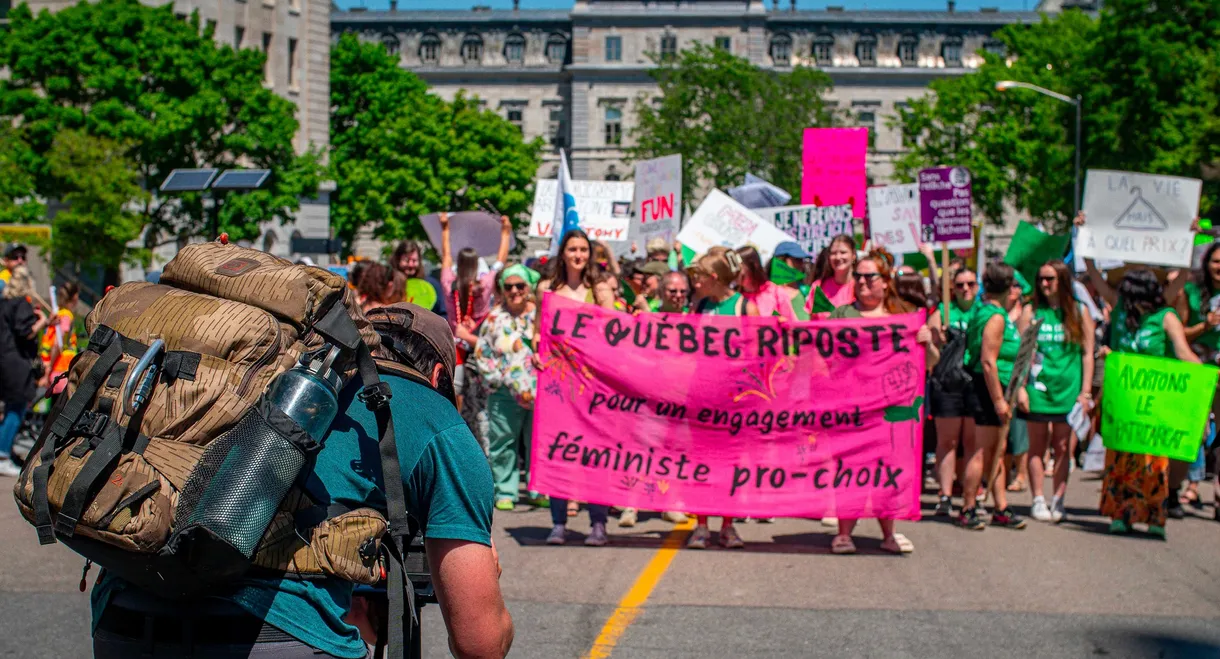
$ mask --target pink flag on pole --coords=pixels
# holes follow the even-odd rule
[[[530,489],[562,498],[647,509],[741,516],[817,517],[919,519],[925,353],[914,337],[925,316],[920,313],[877,319],[789,322],[772,317],[748,318],[667,314],[630,315],[545,294],[539,319],[542,324],[539,352],[545,366],[539,373],[530,464]]]
[[[866,161],[868,145],[868,128],[805,128],[803,138],[801,203],[805,205],[832,206],[851,203],[854,218],[865,218],[867,186]]]

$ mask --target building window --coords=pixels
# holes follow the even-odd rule
[[[395,35],[389,34],[383,34],[381,37],[381,42],[384,46],[389,54],[394,56],[398,56],[400,51],[400,41]]]
[[[437,35],[430,33],[424,35],[421,39],[419,50],[419,55],[422,62],[430,64],[436,64],[439,60],[439,53],[441,46],[441,40]]]
[[[857,126],[865,127],[869,129],[870,143],[875,133],[877,124],[876,120],[878,111],[881,105],[879,101],[853,101],[852,106],[855,117]]]
[[[461,55],[464,62],[469,63],[478,63],[481,61],[483,52],[483,41],[481,37],[475,34],[467,34],[463,39],[461,46]]]
[[[909,149],[913,144],[907,137],[905,130],[902,129],[900,123],[898,132],[898,136],[900,147],[904,150]],[[909,110],[910,106],[908,102],[903,101],[895,102],[895,117],[901,122],[904,112]]]
[[[265,31],[262,35],[262,48],[265,55],[265,62],[264,66],[265,80],[269,85],[273,82],[272,72],[272,63],[271,50],[273,34]]]
[[[957,68],[963,66],[962,53],[962,42],[960,38],[947,38],[942,44],[942,55],[945,67]]]
[[[816,62],[819,66],[833,66],[833,55],[835,40],[832,34],[823,34],[816,36],[813,45],[813,55]]]
[[[902,65],[908,67],[917,66],[918,60],[917,54],[918,48],[918,38],[911,35],[906,35],[901,38],[898,47],[898,57]]]
[[[215,33],[217,25],[217,21],[212,19],[207,19],[205,25],[205,36],[212,37]]]
[[[562,35],[554,34],[547,38],[546,53],[548,61],[554,64],[561,64],[566,61],[567,49],[567,41]]]
[[[661,37],[660,44],[660,51],[661,61],[666,62],[671,62],[676,60],[677,52],[677,39],[676,35],[670,34],[666,34]]]
[[[610,164],[604,177],[604,180],[609,181],[621,181],[621,174],[617,170],[616,164]]]
[[[234,30],[234,49],[241,49],[244,45],[246,29],[243,26],[237,25]]]
[[[507,37],[504,48],[504,55],[507,61],[511,63],[522,63],[524,60],[524,55],[526,44],[525,38],[519,34],[512,34]]]
[[[622,109],[618,107],[605,107],[605,122],[604,126],[605,140],[605,145],[621,145],[622,141]]]
[[[1001,40],[990,38],[984,42],[984,50],[989,53],[1002,57],[1006,56],[1006,46]]]
[[[605,39],[605,61],[610,62],[618,62],[622,60],[622,40],[620,36],[607,36]]]
[[[517,128],[520,132],[524,133],[523,124],[523,120],[524,108],[520,106],[509,106],[506,110],[506,119]]]
[[[855,46],[855,53],[860,66],[876,66],[876,38],[871,36],[865,36],[859,38]]]
[[[792,40],[788,35],[782,34],[772,38],[770,45],[770,55],[775,66],[791,66],[791,52]]]
[[[732,44],[731,37],[727,36],[716,36],[714,42],[715,48],[724,51],[732,51]]]
[[[299,83],[299,76],[297,72],[298,48],[298,40],[294,38],[289,38],[287,52],[287,83],[290,88],[295,88]]]
[[[547,136],[551,145],[557,148],[563,148],[566,142],[565,138],[563,121],[564,115],[562,106],[550,106],[548,111],[547,132]]]

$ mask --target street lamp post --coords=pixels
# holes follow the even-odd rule
[[[1073,98],[1032,84],[1016,81],[1004,80],[996,83],[995,88],[999,91],[1004,91],[1015,88],[1030,90],[1063,102],[1069,103],[1075,107],[1075,150],[1073,215],[1078,214],[1081,208],[1081,172],[1082,134],[1082,98],[1079,94]]]

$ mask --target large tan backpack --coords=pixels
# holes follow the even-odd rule
[[[159,284],[127,283],[108,292],[85,320],[91,341],[69,368],[68,380],[14,488],[20,513],[34,526],[43,545],[59,541],[113,573],[160,596],[179,597],[222,590],[228,582],[251,571],[302,576],[330,575],[369,585],[386,576],[404,586],[400,557],[409,531],[388,406],[389,387],[379,380],[372,356],[380,341],[343,278],[320,268],[300,266],[259,251],[215,242],[188,246],[166,265]],[[312,500],[296,482],[323,440],[312,437],[264,396],[269,384],[283,372],[333,347],[339,348],[336,369],[345,381],[358,373],[365,385],[359,398],[378,415],[389,518],[370,508],[346,510]],[[228,493],[228,509],[214,506],[217,491]],[[398,615],[414,614],[398,602]]]

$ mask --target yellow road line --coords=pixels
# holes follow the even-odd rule
[[[685,543],[690,531],[694,528],[695,520],[691,518],[675,527],[666,537],[659,548],[628,591],[620,600],[617,607],[603,626],[591,649],[581,659],[608,659],[617,643],[627,629],[643,611],[643,606],[671,564],[677,552]]]

